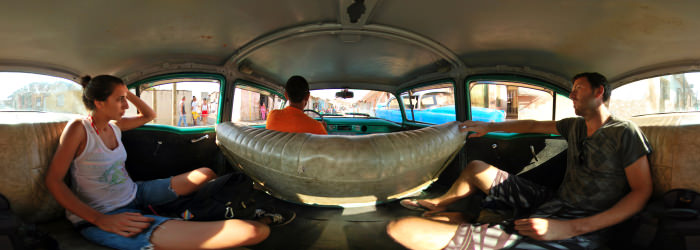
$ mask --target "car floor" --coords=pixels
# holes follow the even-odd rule
[[[276,203],[277,208],[288,209],[296,212],[297,216],[295,220],[284,226],[276,228],[271,228],[271,234],[267,240],[255,246],[250,246],[251,249],[405,249],[393,240],[386,234],[386,226],[391,220],[406,216],[420,216],[420,212],[409,210],[401,207],[397,201],[374,206],[347,208],[314,207],[280,201]]]
[[[290,210],[296,212],[296,218],[287,225],[271,228],[271,234],[267,239],[259,244],[238,249],[332,249],[336,250],[349,249],[406,249],[390,238],[386,232],[386,226],[391,220],[407,216],[420,216],[422,212],[405,209],[396,201],[371,206],[347,208],[337,207],[321,207],[297,204],[284,201],[265,195],[268,206],[272,205],[276,209]],[[51,222],[40,224],[39,229],[46,232],[59,242],[60,249],[82,250],[93,249],[110,249],[87,241],[77,233],[66,219],[62,219]],[[433,186],[422,195],[433,196],[445,188]]]

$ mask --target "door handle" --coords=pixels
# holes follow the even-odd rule
[[[207,134],[199,138],[195,139],[191,139],[191,143],[196,143],[198,142],[209,138],[209,135]]]

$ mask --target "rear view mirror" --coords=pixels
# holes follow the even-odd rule
[[[345,99],[352,98],[354,97],[354,93],[346,89],[339,92],[336,92],[336,96],[337,98],[341,98]]]

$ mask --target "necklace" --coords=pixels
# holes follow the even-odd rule
[[[92,116],[88,116],[89,120],[90,118],[91,125],[97,134],[99,135],[99,131],[94,123]]]

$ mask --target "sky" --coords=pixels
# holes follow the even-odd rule
[[[199,100],[202,96],[202,92],[206,92],[208,94],[219,91],[219,83],[207,82],[178,82],[177,85],[178,90],[188,90],[192,91],[192,95],[197,97]],[[172,90],[172,84],[165,84],[154,87],[157,89]]]
[[[2,83],[2,87],[0,89],[0,99],[4,99],[11,95],[14,91],[27,85],[34,82],[54,82],[61,81],[74,82],[67,79],[56,77],[37,74],[27,73],[5,72],[0,72],[0,83]]]

